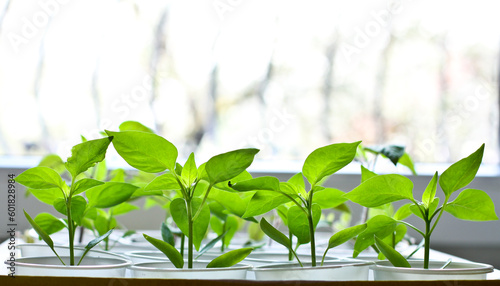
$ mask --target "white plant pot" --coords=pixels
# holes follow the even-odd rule
[[[16,248],[16,256],[20,258],[33,257],[44,257],[55,256],[54,252],[45,244],[35,244],[29,243],[27,244],[19,244]],[[86,257],[109,258],[115,258],[120,259],[129,260],[126,256],[118,254],[108,251],[97,250],[91,249],[86,255]],[[59,256],[70,256],[69,246],[53,246]],[[84,253],[85,249],[80,247],[75,247],[74,250],[75,259],[80,257]]]
[[[312,267],[310,263],[303,263],[304,267],[300,267],[299,263],[272,264],[255,267],[253,270],[257,280],[272,280],[276,281],[289,280],[342,281],[367,281],[371,262],[356,260],[346,260],[342,259],[337,261],[331,261],[325,262],[323,266]]]
[[[161,262],[147,262],[135,264],[129,268],[131,273],[132,278],[148,278],[171,279],[191,279],[214,280],[226,279],[235,280],[246,279],[248,270],[252,269],[250,265],[242,264],[236,264],[235,266],[224,268],[206,268],[208,261],[197,261],[193,262],[193,268],[191,269],[186,268],[180,269],[175,268],[171,262],[167,261],[163,261]]]
[[[395,267],[388,261],[378,261],[372,267],[375,281],[420,280],[486,280],[487,274],[493,272],[494,268],[490,265],[472,262],[453,262],[444,269],[439,269],[447,262],[437,261],[429,261],[429,269],[423,269],[423,261],[408,261],[413,268]]]
[[[287,260],[289,259],[288,253],[277,253],[257,252],[253,252],[244,259],[244,263],[250,264],[255,267],[265,265],[273,264],[278,263],[282,264],[287,263],[298,263],[294,256],[292,261]],[[302,263],[311,263],[311,258],[310,254],[299,254],[297,255]],[[325,261],[338,261],[339,258],[329,256],[325,256]],[[322,254],[317,254],[317,258],[319,264],[322,258]]]
[[[131,264],[131,262],[127,259],[116,257],[117,258],[105,257],[85,257],[79,266],[69,266],[69,256],[60,256],[67,265],[62,265],[59,259],[53,255],[49,257],[27,257],[17,258],[15,264],[15,275],[24,276],[59,276],[82,277],[96,277],[119,278],[125,277],[126,271]],[[75,257],[75,263],[79,263]]]

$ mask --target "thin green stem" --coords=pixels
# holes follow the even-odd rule
[[[287,194],[281,191],[277,191],[281,194],[287,197],[288,198],[303,211],[304,211],[307,216],[307,212],[301,204],[297,202],[294,198]]]
[[[193,222],[196,219],[201,212],[202,208],[205,203],[207,198],[210,191],[213,186],[214,185],[210,184],[206,192],[201,204],[200,205],[198,209],[193,218]],[[193,191],[194,193],[194,190]]]
[[[70,256],[70,264],[72,267],[75,263],[74,254],[74,237],[75,231],[74,229],[75,225],[72,218],[71,209],[71,202],[72,196],[75,180],[75,178],[72,178],[70,193],[66,200],[66,207],[68,223],[69,246]]]
[[[430,241],[431,233],[429,232],[431,221],[426,220],[428,221],[424,222],[426,223],[426,234],[424,237],[425,241],[424,248],[424,269],[428,269],[429,268],[430,250]]]
[[[309,193],[307,209],[307,215],[309,227],[310,235],[311,258],[311,264],[314,268],[316,265],[316,255],[315,234],[315,228],[313,218],[312,207],[312,203],[313,197],[314,191],[313,193],[314,186],[312,186],[310,191]]]
[[[397,222],[408,226],[418,232],[418,233],[422,235],[422,237],[425,237],[425,234],[420,230],[414,226],[409,223],[408,223],[404,221],[397,221]]]
[[[440,219],[444,211],[446,205],[449,199],[449,196],[446,196],[445,200],[442,206],[438,216],[429,232],[429,236],[431,235]]]
[[[194,244],[193,239],[193,221],[192,210],[191,201],[190,199],[186,201],[187,205],[188,226],[188,267],[189,269],[193,268],[193,248]]]
[[[293,237],[292,233],[289,228],[288,232],[289,234],[290,245],[288,257],[288,260],[291,261],[293,260],[293,250],[292,252],[293,244],[293,240],[292,242]]]

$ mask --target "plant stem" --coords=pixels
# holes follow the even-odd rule
[[[188,267],[189,269],[193,268],[193,245],[194,247],[193,238],[193,220],[194,222],[192,211],[191,199],[190,199],[186,201],[187,205],[188,226]]]
[[[74,225],[71,214],[71,196],[68,196],[66,204],[67,213],[68,225],[69,242],[70,260],[70,265],[73,266],[74,264]]]
[[[424,269],[428,269],[429,267],[430,249],[430,239],[431,235],[430,228],[431,221],[427,220],[425,222],[426,226],[426,230],[424,238],[425,239],[424,252]]]
[[[311,260],[313,268],[315,265],[316,267],[316,261],[315,242],[315,237],[314,224],[312,215],[312,211],[313,210],[309,209],[308,221],[310,234],[311,242]]]
[[[292,241],[293,237],[292,233],[289,228],[289,233],[290,247],[288,255],[288,260],[291,261],[293,260],[293,253],[291,249],[293,248],[293,243]]]
[[[185,242],[185,235],[183,234],[181,234],[181,239],[180,252],[182,257],[184,258]]]
[[[221,252],[224,252],[225,248],[225,236],[224,236],[221,241],[222,242],[221,245]],[[223,235],[226,231],[227,223],[227,219],[226,219],[223,224],[222,234],[223,232]]]

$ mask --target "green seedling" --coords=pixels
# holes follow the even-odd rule
[[[137,187],[129,184],[117,182],[104,182],[86,177],[83,173],[96,164],[104,160],[107,149],[113,138],[108,137],[100,139],[87,141],[74,146],[71,155],[63,165],[70,175],[70,184],[66,183],[58,171],[46,166],[40,166],[28,169],[19,175],[16,180],[22,185],[26,186],[31,194],[41,201],[53,206],[60,213],[66,216],[64,220],[47,213],[42,213],[32,219],[26,211],[24,212],[28,221],[42,239],[52,250],[64,265],[64,263],[55,250],[50,234],[56,233],[64,228],[68,230],[68,239],[70,255],[69,265],[75,265],[74,245],[75,241],[75,232],[78,226],[82,226],[83,218],[88,214],[102,208],[108,208],[118,205],[127,200],[135,191]],[[109,236],[111,229],[87,244],[86,250],[80,259],[79,264],[90,249]]]
[[[243,173],[251,164],[259,149],[241,149],[214,156],[205,163],[199,166],[196,165],[194,154],[190,154],[184,166],[177,163],[178,152],[176,147],[170,142],[162,137],[148,132],[134,131],[125,131],[119,132],[105,131],[108,135],[114,137],[113,145],[120,156],[131,166],[142,171],[152,173],[165,172],[158,176],[145,187],[144,192],[155,192],[160,191],[166,193],[174,191],[177,195],[170,203],[170,213],[177,226],[188,239],[188,268],[193,268],[194,249],[199,250],[208,228],[210,220],[210,211],[207,200],[212,190],[215,190],[217,185],[227,185],[228,181]],[[168,257],[175,267],[180,268],[184,266],[183,255],[171,244],[144,234],[145,238]],[[248,248],[243,251],[231,251],[216,259],[215,263],[209,265],[230,266],[237,261],[241,261],[252,249]]]
[[[297,239],[299,244],[310,243],[311,257],[312,266],[317,266],[315,232],[323,209],[333,208],[347,202],[343,196],[345,193],[337,189],[324,187],[320,185],[329,177],[350,163],[354,158],[359,142],[353,143],[346,143],[334,144],[319,148],[314,151],[306,158],[301,172],[293,176],[286,182],[280,182],[276,177],[260,177],[249,180],[237,182],[230,185],[233,189],[242,192],[255,192],[243,217],[251,217],[263,214],[290,202],[294,205],[286,209],[286,218],[288,229]],[[298,262],[302,265],[289,238],[274,227],[265,219],[265,218],[261,218],[260,225],[265,234],[275,241],[284,246],[297,258]],[[330,238],[328,247],[324,253],[322,263],[328,250],[341,244],[351,239],[366,228],[365,223],[340,231]],[[304,177],[311,187],[306,192],[306,184]]]
[[[347,199],[366,207],[376,207],[396,201],[409,200],[411,205],[407,209],[424,221],[425,228],[421,230],[411,224],[400,219],[390,217],[383,215],[376,216],[368,221],[366,230],[358,236],[354,248],[355,257],[362,251],[374,243],[395,266],[408,266],[407,260],[403,261],[392,247],[388,247],[382,239],[393,233],[399,224],[403,224],[413,229],[423,237],[424,243],[424,268],[428,269],[429,261],[431,236],[435,229],[444,211],[449,213],[459,219],[474,221],[498,220],[493,202],[486,192],[476,189],[463,189],[455,199],[451,200],[454,193],[467,186],[475,177],[482,161],[484,149],[484,143],[480,148],[470,155],[453,164],[443,172],[439,178],[437,171],[426,188],[420,202],[413,197],[413,184],[411,180],[401,175],[392,174],[373,176],[345,195]],[[444,193],[444,202],[440,205],[440,198],[436,194],[438,184]]]

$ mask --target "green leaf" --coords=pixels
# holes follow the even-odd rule
[[[105,239],[111,234],[113,230],[112,229],[110,230],[104,234],[92,240],[85,246],[85,250],[80,259],[77,265],[80,265],[81,262],[88,252],[99,243]]]
[[[34,220],[36,224],[38,224],[40,228],[44,230],[47,235],[51,235],[51,234],[59,232],[61,230],[66,227],[66,225],[61,219],[57,218],[52,215],[48,213],[41,213],[36,216]]]
[[[237,193],[220,190],[216,188],[212,188],[209,194],[208,198],[215,201],[221,205],[231,213],[237,216],[242,217],[247,209],[247,205],[251,199],[252,195],[251,193]]]
[[[240,192],[257,191],[261,190],[274,191],[280,191],[280,183],[278,179],[274,177],[268,176],[262,176],[264,177],[259,177],[244,181],[241,181],[231,185],[231,188]]]
[[[386,157],[396,166],[399,160],[405,153],[405,148],[404,146],[392,145],[388,145],[383,147],[379,150],[380,154],[384,155]]]
[[[223,242],[226,247],[229,247],[232,239],[238,230],[239,228],[239,223],[238,219],[234,216],[228,216],[225,223],[225,230],[226,234],[223,238]]]
[[[106,163],[106,160],[103,160],[94,167],[95,171],[93,171],[93,177],[97,180],[101,181],[105,181],[107,177],[108,171]]]
[[[409,154],[405,152],[401,158],[399,159],[398,163],[404,166],[405,166],[411,171],[412,175],[417,175],[417,173],[415,169],[413,161],[409,155]]]
[[[486,192],[481,190],[473,189],[465,189],[459,194],[455,200],[446,204],[444,210],[456,217],[463,220],[478,221],[482,221],[499,220],[495,212],[495,207],[493,202]]]
[[[315,185],[326,177],[331,175],[350,163],[354,158],[356,154],[356,149],[360,142],[360,141],[352,143],[338,143],[319,148],[313,151],[306,159],[302,169],[303,174],[312,186]]]
[[[16,177],[16,182],[17,182],[31,189],[48,189],[57,188],[61,190],[64,190],[65,183],[57,172],[47,167],[35,167],[27,170],[23,172]]]
[[[144,189],[144,191],[148,192],[157,191],[157,190],[161,191],[180,190],[181,188],[174,174],[168,172],[157,177],[147,185]]]
[[[230,251],[216,258],[210,262],[207,266],[207,268],[214,268],[229,267],[234,265],[240,262],[250,254],[253,250],[253,248],[240,248],[242,249],[238,249]]]
[[[54,170],[59,174],[65,173],[66,169],[63,160],[57,155],[53,154],[49,154],[49,155],[44,156],[37,166],[42,167],[47,167]]]
[[[347,199],[366,207],[376,207],[388,203],[404,199],[408,199],[413,201],[413,197],[412,193],[413,185],[412,181],[403,176],[395,174],[389,174],[387,175],[380,175],[369,179],[361,184],[350,192],[345,195]]]
[[[50,189],[29,189],[30,193],[40,201],[49,205],[53,205],[53,204],[55,200],[60,198],[64,198],[64,195],[60,188],[52,188]]]
[[[139,131],[149,133],[154,133],[154,131],[148,127],[136,121],[126,121],[122,123],[121,123],[119,127],[119,130],[123,132],[124,131]]]
[[[197,179],[198,173],[194,157],[194,153],[191,153],[188,159],[183,167],[181,174],[181,178],[183,179],[186,184],[186,186],[191,186],[195,181]]]
[[[174,235],[170,229],[165,223],[166,222],[162,222],[161,229],[161,233],[163,241],[166,242],[175,247],[175,242]]]
[[[90,189],[86,191],[86,195],[89,201],[89,205],[99,208],[107,208],[115,206],[119,204],[128,200],[131,196],[138,188],[137,186],[126,183],[114,182],[106,182],[106,183],[95,187]]]
[[[198,216],[193,222],[193,243],[196,249],[199,250],[199,248],[208,228],[210,220],[210,210],[208,206],[204,204],[201,211]],[[170,205],[170,211],[173,219],[179,228],[185,235],[189,237],[188,226],[188,218],[186,204],[185,199],[177,198],[172,201]],[[198,198],[194,198],[191,203],[192,207],[192,211],[193,215],[197,212],[202,202],[202,200]]]
[[[158,239],[149,236],[145,234],[143,234],[144,238],[154,246],[168,257],[168,258],[176,268],[183,268],[184,262],[182,255],[177,250],[175,247],[168,243]]]
[[[304,178],[301,172],[299,172],[290,178],[287,182],[294,185],[303,188],[301,189],[305,189],[305,183]]]
[[[86,199],[81,196],[74,196],[71,200],[71,219],[79,225],[83,224],[82,223],[82,219],[84,215],[87,205]],[[54,201],[54,208],[59,212],[67,216],[67,211],[66,202],[63,198],[59,198]]]
[[[284,225],[288,226],[288,216],[287,218],[288,210],[289,208],[285,205],[281,205],[276,208],[276,211],[278,215],[281,219],[283,221]]]
[[[129,203],[127,202],[123,202],[111,208],[110,211],[111,212],[113,216],[117,216],[121,215],[126,214],[134,210],[138,210],[141,208],[137,206]]]
[[[374,244],[374,237],[375,235],[381,238],[383,238],[391,234],[395,231],[397,225],[397,221],[385,215],[378,215],[367,221],[367,228],[363,232],[359,234],[356,240],[354,247],[353,257],[357,257],[362,251]]]
[[[377,176],[377,174],[364,167],[365,166],[361,165],[361,183],[362,183],[371,178]]]
[[[309,223],[307,215],[301,207],[294,205],[288,209],[287,217],[288,219],[288,227],[292,234],[297,237],[299,244],[305,244],[310,242],[310,232]],[[313,218],[314,230],[321,216],[321,208],[316,204],[314,204],[312,209],[313,211]]]
[[[227,232],[223,232],[214,239],[212,240],[208,243],[201,249],[196,257],[196,259],[197,259],[209,250],[213,248],[217,243],[224,238]]]
[[[164,171],[167,169],[172,171],[175,169],[178,153],[177,149],[173,144],[162,137],[155,134],[136,131],[132,131],[116,132],[106,131],[107,134],[114,137],[113,144],[119,155],[131,166],[139,170],[150,173],[155,173]]]
[[[250,149],[240,149],[217,155],[213,157],[208,160],[205,166],[205,170],[208,176],[210,184],[214,185],[215,184],[221,182],[230,180],[244,171],[251,165],[255,156],[259,151],[258,149],[248,148]]]
[[[379,238],[376,235],[374,238],[376,244],[378,248],[387,258],[395,267],[404,267],[411,268],[411,266],[405,258],[398,252],[393,248],[384,242]]]
[[[116,182],[125,182],[126,177],[126,173],[124,169],[120,168],[116,169],[115,169],[110,172],[110,177],[109,181]],[[140,173],[144,174],[144,172],[142,172]],[[135,181],[134,179],[133,181]]]
[[[367,224],[365,223],[366,224],[362,224],[354,226],[341,230],[337,232],[332,236],[330,237],[327,249],[326,250],[324,255],[325,257],[328,251],[328,250],[336,247],[341,245],[357,236],[367,228]]]
[[[72,155],[67,160],[65,164],[66,168],[71,174],[74,179],[80,174],[84,172],[95,165],[95,164],[104,160],[107,149],[110,143],[113,139],[113,137],[107,137],[99,139],[92,140],[81,143],[74,146],[71,151]]]
[[[54,249],[54,244],[52,240],[48,234],[33,220],[25,210],[23,210],[26,218],[30,224],[37,233],[47,245],[51,248],[54,253],[56,253]]]
[[[396,220],[403,220],[411,216],[412,212],[410,209],[411,206],[415,206],[414,205],[413,203],[407,203],[409,204],[402,205],[396,212],[393,217]]]
[[[337,189],[331,188],[324,188],[324,189],[320,191],[314,192],[313,199],[313,203],[317,204],[323,209],[333,208],[342,204],[348,200],[343,196],[346,194],[342,191]]]
[[[267,191],[257,191],[252,197],[242,218],[252,217],[264,214],[272,210],[282,204],[286,203],[290,201],[290,199],[280,193]]]
[[[442,174],[439,179],[439,184],[447,197],[448,197],[454,192],[464,187],[470,183],[474,178],[480,166],[482,160],[484,149],[484,143],[480,148],[470,155],[468,157],[464,158],[453,164],[447,169]]]
[[[427,186],[422,196],[422,203],[426,206],[424,207],[429,208],[430,205],[433,201],[434,200],[437,188],[438,174],[436,171],[433,177]]]
[[[88,178],[84,178],[76,182],[71,195],[73,196],[81,193],[86,191],[87,190],[96,186],[104,184],[104,182]]]
[[[275,228],[270,224],[269,224],[265,218],[262,218],[260,222],[260,226],[262,231],[270,238],[276,242],[284,246],[289,250],[293,251],[293,248],[291,247],[291,243],[288,237]]]

